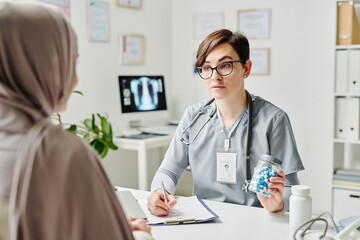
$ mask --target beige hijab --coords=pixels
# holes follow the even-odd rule
[[[68,21],[58,9],[36,3],[1,3],[0,8],[0,200],[9,200],[9,222],[11,239],[133,239],[128,223],[109,181],[94,152],[78,138],[63,131],[60,127],[52,125],[49,116],[66,105],[73,88],[77,53],[77,40],[75,32]]]

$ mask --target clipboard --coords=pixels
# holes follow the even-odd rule
[[[170,225],[187,224],[191,224],[211,221],[220,217],[214,213],[202,200],[201,198],[196,196],[190,197],[177,197],[177,203],[170,211],[168,216],[159,217],[153,215],[148,211],[147,206],[147,199],[139,199],[138,202],[147,217],[147,224],[152,225]]]

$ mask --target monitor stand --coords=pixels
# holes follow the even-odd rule
[[[140,128],[141,126],[141,121],[139,120],[133,120],[129,122],[129,127],[132,128]]]

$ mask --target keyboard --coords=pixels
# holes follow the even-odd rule
[[[144,127],[140,128],[141,132],[147,134],[151,134],[158,135],[156,134],[165,135],[170,135],[174,133],[176,128],[176,126],[169,126],[163,125],[165,126],[158,126]]]
[[[162,136],[167,136],[170,134],[158,133],[154,133],[144,132],[140,132],[142,133],[129,135],[118,136],[118,138],[122,138],[135,139],[145,139],[157,137]]]

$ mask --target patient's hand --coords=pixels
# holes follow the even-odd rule
[[[151,227],[147,224],[145,219],[138,219],[135,217],[128,216],[127,218],[130,226],[133,231],[139,230],[142,231],[149,232],[147,233],[151,234]]]

